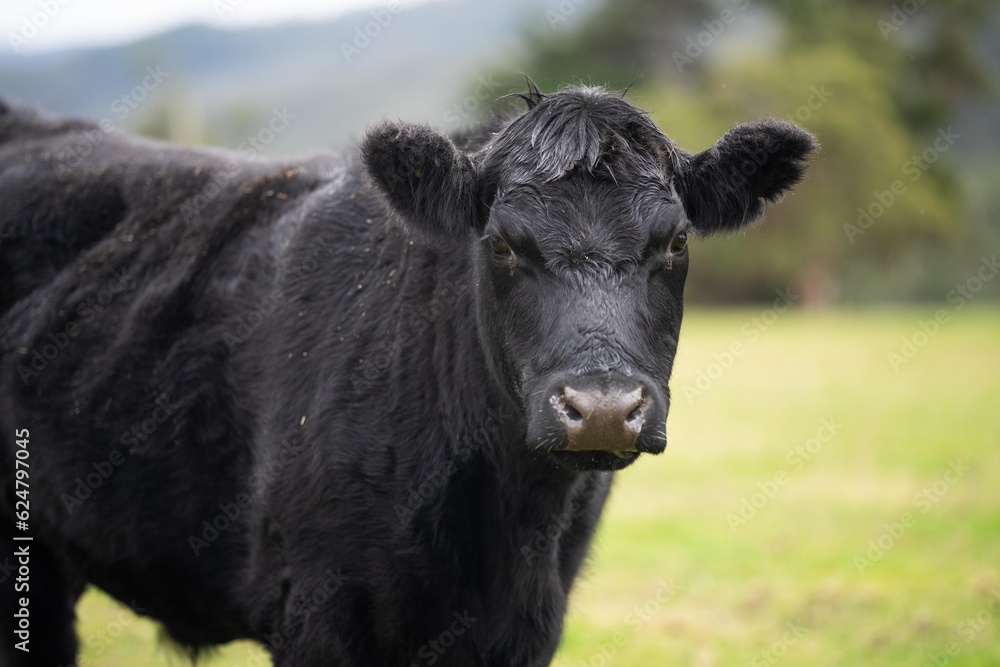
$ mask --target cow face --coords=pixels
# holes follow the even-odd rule
[[[460,242],[472,253],[481,339],[495,379],[523,410],[529,446],[574,469],[619,469],[644,453],[660,453],[665,447],[670,374],[678,341],[690,236],[738,229],[761,217],[764,207],[801,179],[815,142],[809,134],[790,124],[773,120],[737,126],[711,148],[694,156],[679,149],[640,111],[601,89],[573,88],[549,95],[527,94],[528,109],[471,154],[458,150],[448,138],[426,127],[388,123],[368,133],[361,147],[366,166],[401,225],[416,237],[442,244]]]

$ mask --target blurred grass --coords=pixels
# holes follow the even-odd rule
[[[908,362],[894,372],[886,358],[935,311],[934,306],[874,311],[793,311],[781,314],[765,329],[752,323],[762,309],[688,312],[673,380],[668,452],[621,473],[586,570],[576,585],[558,667],[787,664],[837,666],[876,665],[994,666],[1000,664],[1000,601],[990,609],[991,591],[1000,592],[1000,309],[965,307]],[[84,667],[186,664],[181,655],[156,643],[155,625],[133,617],[98,591],[88,591],[78,608]],[[732,529],[726,517],[782,470],[788,478],[746,524]],[[214,667],[267,665],[258,646],[233,643],[200,663]],[[860,573],[854,562],[906,511],[915,519],[881,557]],[[836,434],[800,467],[786,460],[787,454],[816,436],[824,419],[836,425]],[[711,367],[733,341],[743,342],[743,350],[721,374]],[[934,485],[959,458],[969,469],[953,485]],[[685,386],[694,386],[701,371],[718,377],[698,396],[686,397]],[[934,503],[914,502],[924,488],[933,489]],[[961,625],[979,614],[979,623]]]

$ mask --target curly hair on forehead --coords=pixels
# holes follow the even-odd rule
[[[527,109],[500,131],[484,151],[483,170],[487,174],[494,172],[500,181],[540,180],[546,182],[557,180],[576,170],[582,170],[600,178],[604,177],[617,181],[638,177],[668,179],[680,165],[676,147],[656,126],[645,112],[629,104],[623,98],[598,87],[572,87],[550,94],[542,94],[530,80],[528,92],[511,94],[526,102]]]

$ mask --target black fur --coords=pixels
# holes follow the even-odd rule
[[[563,450],[564,436],[542,418],[545,389],[571,378],[629,377],[641,382],[661,413],[638,437],[639,452],[663,451],[669,376],[678,337],[688,256],[680,241],[691,225],[712,232],[745,224],[801,177],[813,139],[794,127],[772,121],[735,128],[714,148],[693,157],[679,149],[639,110],[599,88],[570,88],[547,96],[531,88],[524,113],[455,139],[412,125],[382,123],[365,136],[359,153],[292,164],[134,139],[17,107],[0,110],[0,274],[4,281],[0,356],[1,558],[12,558],[14,429],[30,429],[33,652],[11,649],[12,580],[3,583],[0,660],[5,665],[73,664],[72,604],[88,581],[163,623],[171,637],[194,650],[245,636],[265,643],[277,665],[547,665],[558,646],[567,600],[616,470],[639,455]],[[738,180],[731,168],[762,150],[769,157]]]

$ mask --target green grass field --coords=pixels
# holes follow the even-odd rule
[[[762,310],[692,311],[686,316],[672,388],[668,451],[620,474],[587,568],[575,589],[563,645],[554,664],[560,667],[639,666],[821,665],[1000,666],[1000,310],[969,306],[954,312],[932,337],[921,334],[920,321],[933,318],[934,306],[884,311],[796,311],[775,315]],[[130,615],[103,594],[91,590],[78,607],[84,667],[184,664],[182,656],[156,643],[157,627]],[[211,667],[268,665],[261,648],[242,642],[227,647],[203,662]],[[916,344],[904,357],[901,349],[904,336]],[[730,360],[724,356],[735,342],[741,344]],[[888,353],[900,354],[893,370]]]

